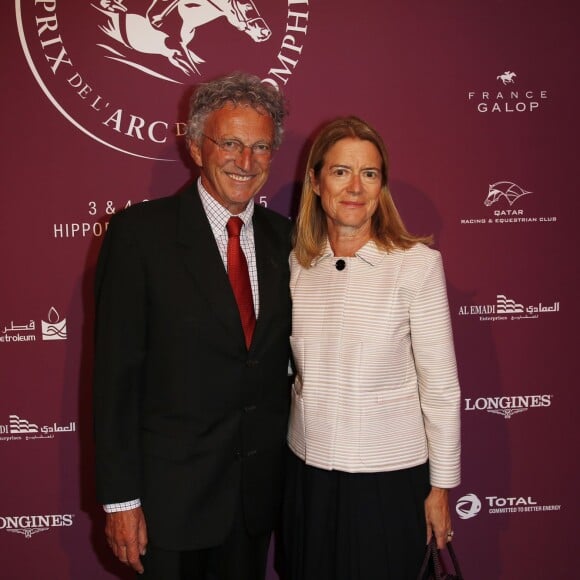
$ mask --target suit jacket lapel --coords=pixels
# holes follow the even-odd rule
[[[210,305],[215,315],[216,319],[224,325],[227,332],[233,336],[240,335],[240,342],[244,343],[243,331],[240,323],[237,305],[214,236],[200,200],[196,187],[192,185],[180,194],[178,213],[178,241],[181,247],[185,266],[196,281],[196,285],[205,299]]]
[[[260,210],[259,206],[256,206],[253,219],[254,227],[254,236],[260,300],[260,311],[253,339],[253,345],[258,345],[267,336],[268,326],[271,320],[277,301],[281,299],[279,292],[280,269],[288,266],[281,262],[283,255],[275,244],[276,238],[270,224]]]

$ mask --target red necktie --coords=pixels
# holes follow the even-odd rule
[[[244,332],[246,345],[249,350],[256,322],[252,292],[248,270],[247,262],[240,245],[240,232],[244,222],[238,217],[231,217],[226,226],[228,235],[227,258],[227,267],[228,275],[237,303]]]

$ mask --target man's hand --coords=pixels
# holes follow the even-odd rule
[[[145,518],[141,507],[129,510],[109,513],[106,516],[105,534],[108,543],[116,557],[122,562],[130,566],[137,572],[142,574],[144,570],[139,557],[145,554],[147,543],[147,534]]]
[[[438,548],[441,549],[445,548],[447,542],[451,539],[449,535],[452,530],[448,498],[448,490],[436,487],[432,487],[431,491],[425,501],[425,513],[427,529],[427,544],[433,534],[436,539]]]

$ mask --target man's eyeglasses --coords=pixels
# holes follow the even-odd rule
[[[237,139],[224,139],[216,140],[203,133],[201,135],[215,144],[224,152],[230,154],[242,154],[245,148],[249,148],[254,155],[265,157],[272,155],[272,144],[265,142],[258,142],[251,145],[246,145]]]

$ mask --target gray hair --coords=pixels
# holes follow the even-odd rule
[[[273,147],[278,148],[281,143],[283,134],[283,123],[287,113],[286,103],[282,94],[279,90],[270,84],[261,82],[259,77],[245,73],[237,72],[200,85],[190,99],[190,109],[186,134],[186,140],[189,145],[200,142],[206,121],[209,114],[222,108],[228,103],[248,105],[257,110],[263,110],[272,118],[274,125],[274,138]]]

